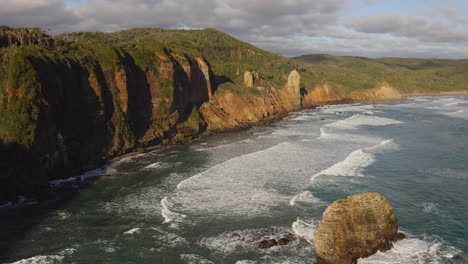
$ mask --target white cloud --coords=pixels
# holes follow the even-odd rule
[[[348,25],[361,32],[368,33],[387,33],[397,36],[417,39],[426,42],[448,42],[464,42],[468,41],[468,30],[460,27],[456,24],[440,20],[434,20],[424,16],[418,16],[394,14],[381,14],[357,18],[351,21]]]

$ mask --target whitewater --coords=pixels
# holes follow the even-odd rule
[[[73,178],[50,182],[53,188],[69,190],[75,195],[39,203],[26,199],[21,203],[0,206],[0,229],[11,250],[7,256],[1,256],[0,262],[17,264],[38,263],[233,263],[241,264],[264,263],[314,263],[314,232],[326,207],[335,200],[366,191],[376,191],[385,195],[395,208],[401,230],[409,238],[395,244],[394,249],[358,261],[358,263],[468,263],[468,197],[466,193],[468,185],[468,96],[442,96],[438,97],[414,97],[400,102],[388,103],[331,105],[292,114],[283,120],[268,127],[257,127],[241,132],[226,133],[126,158],[102,168]],[[260,250],[256,245],[258,239],[283,237],[293,233],[298,239],[289,245]]]

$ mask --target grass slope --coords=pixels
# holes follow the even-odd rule
[[[335,56],[320,54],[306,55],[294,58],[297,61],[305,62],[309,66],[305,66],[307,72],[315,73],[319,77],[322,82],[327,82],[346,91],[352,91],[374,87],[376,83],[383,82],[387,82],[392,85],[403,93],[434,93],[448,91],[468,91],[468,60],[428,59],[394,58],[379,58],[375,59],[359,57],[343,56]]]

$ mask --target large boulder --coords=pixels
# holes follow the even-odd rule
[[[315,253],[318,264],[346,264],[357,263],[357,259],[367,257],[374,254],[378,251],[387,251],[393,247],[392,243],[404,238],[404,234],[398,233],[398,227],[397,218],[391,205],[383,195],[375,192],[369,192],[351,196],[345,199],[341,199],[336,201],[325,210],[322,221],[316,230],[314,235]]]

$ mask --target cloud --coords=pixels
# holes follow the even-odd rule
[[[0,24],[18,27],[29,27],[54,28],[58,25],[73,25],[82,19],[75,16],[72,10],[65,5],[62,0],[2,0],[0,4]]]
[[[422,16],[391,14],[380,14],[356,18],[347,24],[358,31],[366,33],[389,34],[399,37],[413,38],[421,41],[434,43],[439,42],[447,43],[454,42],[468,42],[468,30],[455,24],[440,20],[433,20],[428,17]]]
[[[339,0],[320,1],[310,0],[259,0],[255,1],[247,0],[194,0],[190,1],[180,0],[106,0],[94,1],[88,0],[81,5],[74,7],[75,14],[83,19],[78,28],[85,28],[89,30],[114,30],[117,25],[122,28],[141,27],[169,27],[180,24],[201,28],[216,28],[240,34],[264,32],[271,34],[284,34],[292,31],[299,32],[307,27],[315,27],[335,20],[338,12],[347,1]]]

